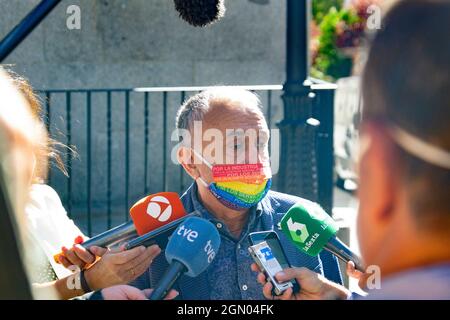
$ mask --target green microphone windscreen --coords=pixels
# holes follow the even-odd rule
[[[299,249],[303,252],[311,256],[317,256],[330,239],[330,238],[334,236],[339,229],[335,221],[323,210],[318,206],[314,204],[297,203],[289,209],[280,222],[282,231],[295,245]]]

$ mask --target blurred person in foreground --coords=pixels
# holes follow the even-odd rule
[[[2,249],[0,253],[0,298],[5,299],[57,298],[57,294],[53,288],[46,290],[32,290],[29,280],[32,276],[33,270],[32,265],[42,262],[45,258],[36,252],[37,245],[29,238],[29,234],[26,229],[26,221],[24,213],[25,206],[28,201],[28,189],[33,173],[33,164],[30,160],[37,151],[39,145],[45,141],[46,137],[45,132],[39,124],[31,115],[26,101],[3,70],[0,69],[0,185],[1,222],[0,245]]]
[[[390,10],[385,18],[383,27],[374,38],[362,80],[363,105],[363,119],[361,127],[361,147],[359,167],[360,185],[358,192],[360,203],[357,225],[359,242],[363,258],[367,266],[377,266],[381,272],[381,284],[378,289],[370,285],[374,275],[357,273],[351,263],[348,270],[352,275],[360,278],[360,285],[368,290],[368,299],[450,299],[450,67],[450,2],[442,0],[406,0],[398,3]],[[279,282],[297,278],[303,291],[295,295],[288,291],[281,299],[346,299],[351,293],[343,287],[330,282],[319,275],[305,268],[285,269],[278,277]],[[265,284],[263,291],[266,297],[270,297],[271,284],[267,283],[263,274],[259,272],[258,281]],[[253,264],[252,269],[258,271],[257,266]]]
[[[47,136],[46,141],[38,146],[33,158],[33,169],[32,183],[30,189],[30,200],[25,209],[27,224],[30,235],[43,251],[48,261],[37,267],[36,276],[33,280],[41,286],[55,286],[61,298],[66,299],[115,285],[125,284],[142,274],[149,266],[152,260],[160,253],[160,249],[155,245],[148,248],[139,247],[129,251],[111,250],[95,246],[86,249],[79,244],[72,244],[75,238],[83,240],[88,239],[68,216],[56,191],[44,183],[47,175],[49,160],[53,160],[61,171],[66,175],[68,175],[57,147],[67,147]],[[26,79],[8,70],[10,76],[15,84],[27,101],[34,119],[44,127],[40,117],[42,112],[40,100]],[[67,285],[69,278],[74,272],[78,272],[82,286],[77,289],[70,289]],[[61,250],[65,253],[60,258],[59,264],[54,261],[53,255]]]
[[[89,250],[102,257],[96,261],[95,256],[78,244],[69,249],[64,250],[66,256],[61,261],[69,270],[53,261],[53,255],[63,244],[72,243],[74,236],[84,237],[81,232],[68,217],[56,192],[49,186],[43,184],[47,173],[48,160],[51,156],[64,172],[64,167],[59,155],[53,146],[59,143],[49,138],[40,117],[40,102],[27,81],[9,70],[9,77],[4,76],[5,87],[10,89],[9,93],[5,92],[0,97],[2,101],[0,109],[4,123],[9,124],[10,137],[23,136],[29,139],[2,139],[3,154],[18,157],[16,161],[10,162],[11,167],[27,178],[15,180],[26,181],[27,185],[19,193],[18,209],[16,215],[21,232],[27,240],[26,249],[34,247],[26,265],[28,270],[28,278],[32,284],[35,298],[54,298],[67,299],[77,297],[94,290],[106,288],[105,299],[117,299],[125,297],[129,299],[146,299],[148,292],[125,286],[111,286],[128,282],[138,276],[147,269],[153,258],[161,251],[155,246],[147,248],[141,247],[128,251],[117,250],[111,251],[104,248],[94,247]],[[9,140],[9,150],[5,146]],[[11,184],[15,179],[8,179]],[[24,152],[13,152],[18,149]],[[26,150],[27,154],[20,157]]]

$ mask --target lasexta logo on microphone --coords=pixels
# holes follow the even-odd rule
[[[303,252],[315,257],[321,251],[323,247],[328,241],[338,231],[338,226],[330,216],[318,206],[305,202],[303,203],[298,203],[291,207],[281,221],[281,227],[284,234],[288,236],[297,247]]]
[[[291,236],[294,241],[304,243],[309,236],[308,230],[307,229],[305,225],[297,222],[293,222],[292,218],[289,218],[288,222],[287,220],[287,225],[290,232]]]

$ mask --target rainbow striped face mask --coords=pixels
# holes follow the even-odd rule
[[[212,165],[197,152],[193,150],[196,155],[212,170],[213,182],[208,185],[200,176],[198,180],[207,187],[212,194],[224,205],[230,209],[237,210],[247,209],[255,205],[265,197],[271,186],[271,178],[272,176],[270,166],[261,163],[249,164],[230,164]]]

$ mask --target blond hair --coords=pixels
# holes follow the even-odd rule
[[[76,155],[74,148],[69,147],[62,143],[51,138],[47,131],[47,137],[44,143],[40,144],[36,150],[35,156],[36,158],[36,164],[32,181],[34,183],[43,183],[48,176],[49,160],[53,160],[57,167],[62,171],[64,175],[68,176],[68,174],[61,156],[59,149],[68,149],[68,151]],[[28,80],[9,69],[5,69],[16,87],[22,94],[29,106],[32,115],[37,122],[41,123],[44,130],[44,124],[41,117],[42,115],[42,101],[33,89]]]

